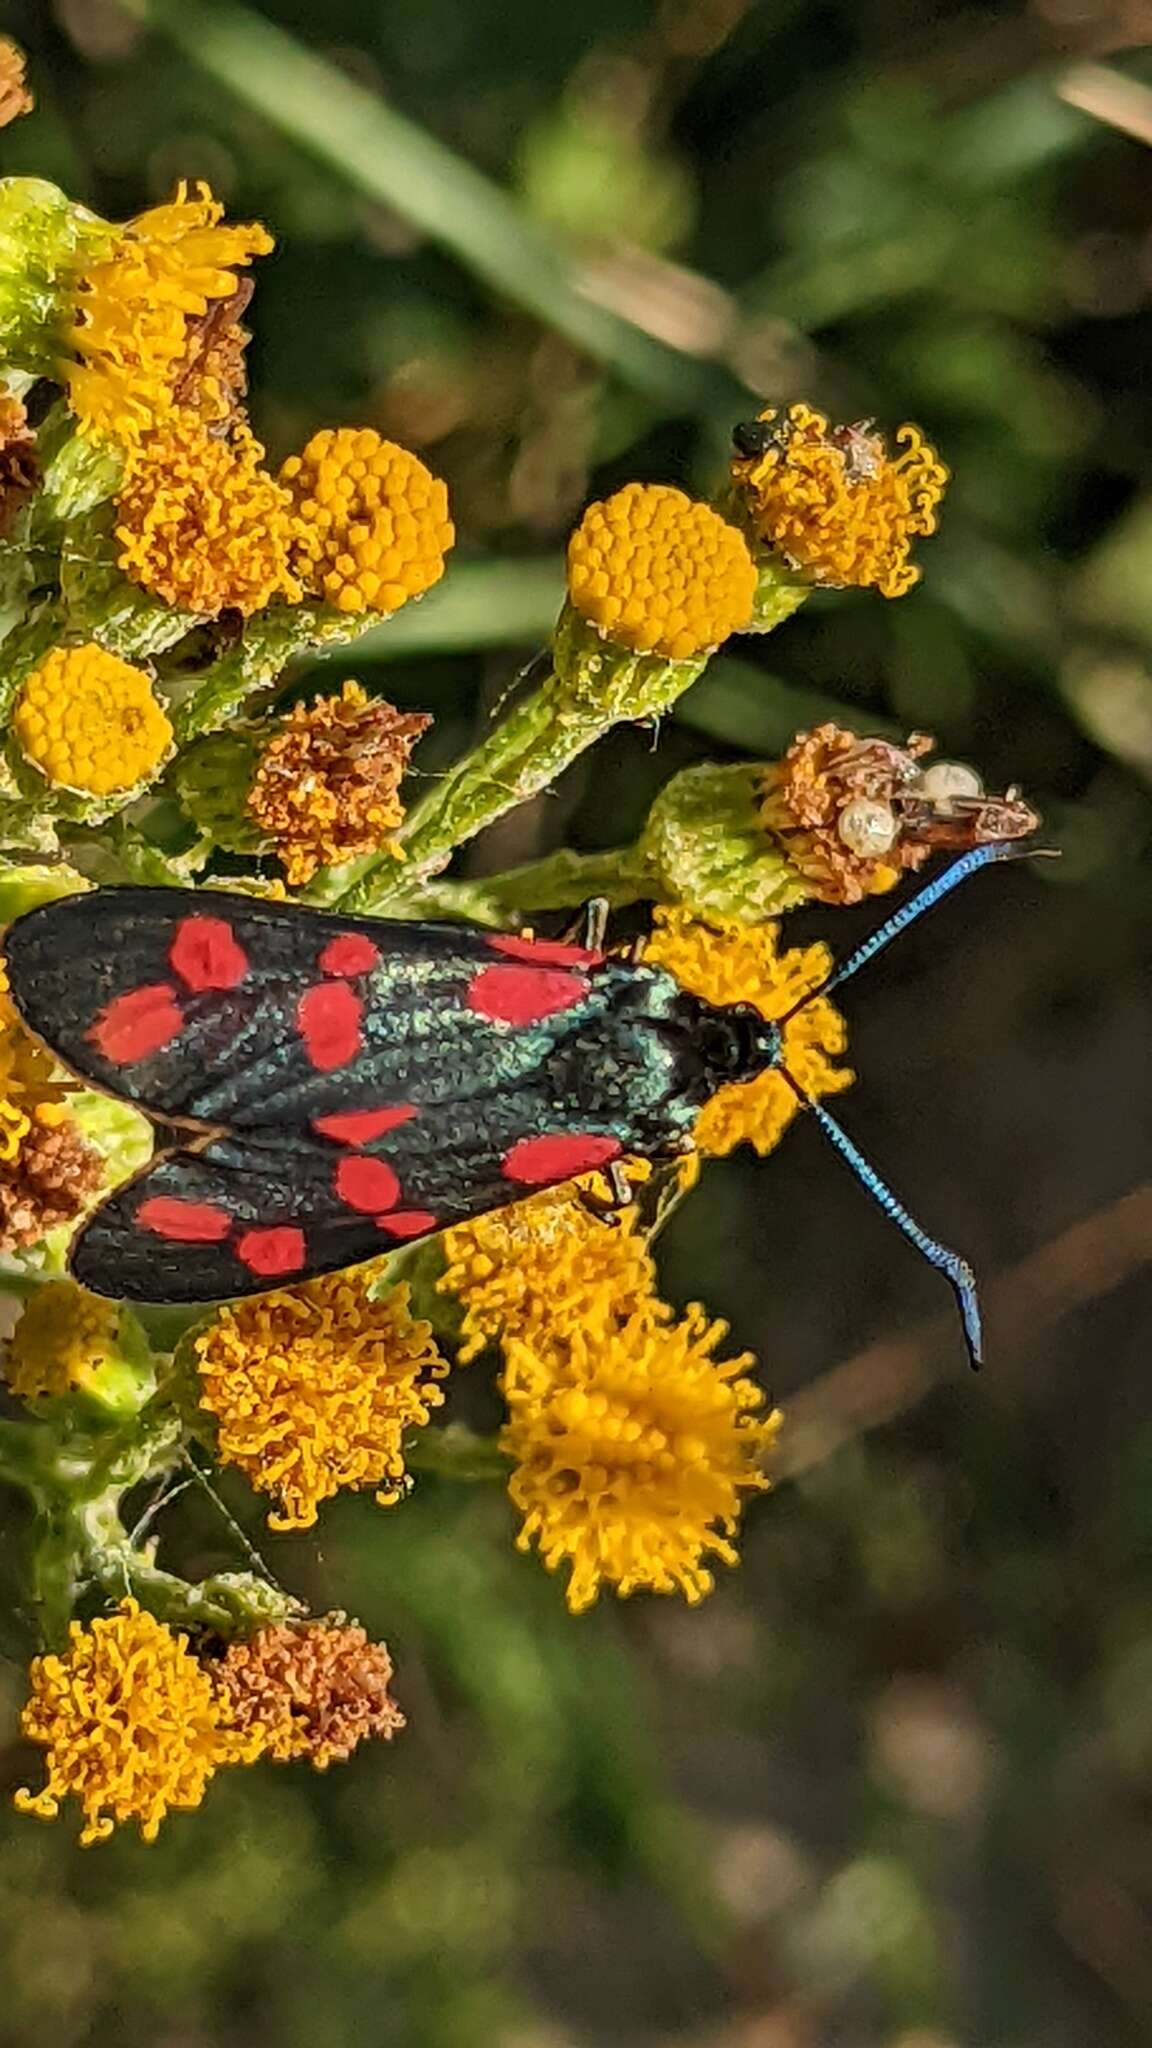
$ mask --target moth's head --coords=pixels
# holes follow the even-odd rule
[[[693,1034],[695,1048],[713,1091],[727,1084],[750,1081],[766,1069],[779,1064],[782,1051],[782,1034],[779,1026],[766,1020],[749,1004],[742,1003],[726,1006],[701,1005]]]

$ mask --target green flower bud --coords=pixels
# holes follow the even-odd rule
[[[87,890],[90,885],[78,871],[64,864],[49,866],[25,863],[13,864],[0,862],[0,927],[5,927],[20,916],[44,903]]]
[[[75,279],[84,264],[99,260],[113,239],[114,230],[47,181],[24,177],[0,179],[0,357],[17,369],[37,375],[57,376],[71,315]]]
[[[247,809],[247,800],[259,754],[255,727],[237,727],[230,731],[213,733],[193,743],[180,754],[172,770],[172,780],[184,809],[199,828],[217,847],[236,854],[258,854],[269,846]]]
[[[684,770],[671,779],[652,806],[639,841],[640,857],[654,878],[655,892],[665,901],[751,923],[767,919],[807,899],[812,891],[776,841],[766,833],[759,812],[758,786],[765,764],[744,763],[728,766],[705,764]]]

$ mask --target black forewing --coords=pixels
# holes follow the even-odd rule
[[[344,1109],[409,1101],[461,1101],[490,1088],[491,1028],[464,1001],[470,979],[495,959],[487,937],[456,926],[347,918],[294,905],[281,906],[225,892],[122,888],[69,897],[38,908],[11,926],[4,943],[12,996],[24,1020],[77,1074],[160,1117],[234,1129],[282,1128]],[[326,980],[317,963],[332,940],[360,936],[377,948],[382,966],[351,981],[364,1007],[361,1051],[327,1072],[317,1072],[305,1055],[299,1024],[300,997]],[[180,1011],[182,1029],[166,1043],[130,1061],[108,1059],[93,1040],[93,1030],[117,1002],[167,987]],[[250,965],[236,987],[195,991],[172,969],[173,940],[186,919],[225,923]],[[504,1086],[530,1073],[541,1057],[539,1038],[517,1032],[502,1037],[498,1078]],[[573,1030],[580,1018],[573,1012],[557,1018],[545,1038]]]

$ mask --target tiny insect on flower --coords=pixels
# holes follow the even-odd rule
[[[909,558],[914,539],[935,532],[937,508],[950,474],[914,426],[904,424],[895,435],[899,452],[893,456],[870,422],[834,428],[823,414],[804,404],[794,404],[783,413],[772,408],[734,430],[732,476],[735,503],[755,538],[817,584],[877,587],[886,598],[903,595],[921,575]]]

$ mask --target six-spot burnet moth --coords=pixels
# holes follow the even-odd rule
[[[683,991],[666,971],[631,957],[449,925],[362,920],[220,892],[126,887],[60,899],[17,919],[4,942],[12,997],[25,1022],[79,1076],[144,1110],[161,1129],[154,1161],[98,1207],[73,1244],[72,1272],[89,1289],[118,1299],[188,1303],[234,1297],[347,1266],[632,1154],[656,1160],[689,1149],[697,1111],[718,1088],[777,1067],[879,1205],[956,1290],[973,1363],[981,1356],[975,1279],[963,1259],[925,1234],[823,1106],[808,1099],[782,1062],[782,1029],[745,1004],[719,1008]],[[970,851],[915,895],[804,1000],[842,985],[917,917],[980,867],[1028,851],[999,843]]]

